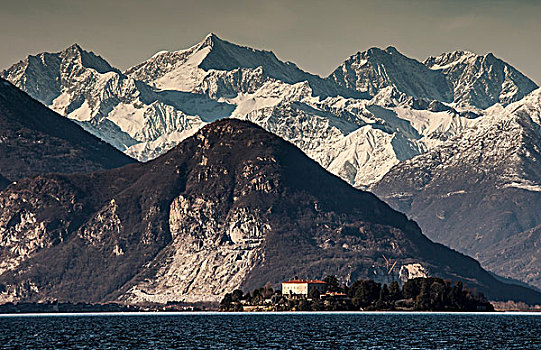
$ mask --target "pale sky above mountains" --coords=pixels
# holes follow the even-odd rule
[[[96,0],[90,1],[68,0],[2,0],[0,4],[0,42],[4,44],[0,54],[0,68],[6,68],[26,56],[44,51],[58,51],[76,42],[86,49],[100,54],[114,66],[124,69],[148,58],[159,50],[176,50],[189,47],[203,39],[207,33],[213,32],[222,38],[240,44],[274,51],[280,59],[293,61],[305,70],[325,76],[352,54],[376,46],[383,48],[392,45],[408,56],[423,60],[428,56],[459,49],[484,54],[491,52],[510,63],[541,85],[541,47],[539,37],[541,30],[541,0],[508,1],[498,0],[366,0],[339,1],[299,0],[270,1],[252,0],[240,1],[206,0],[190,1],[168,0]]]

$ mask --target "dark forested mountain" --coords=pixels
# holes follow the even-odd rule
[[[74,123],[50,110],[5,80],[0,79],[0,174],[13,181],[24,177],[53,172],[73,173],[78,172],[85,172],[118,167],[135,161],[132,159],[90,134]]]
[[[11,183],[12,182],[1,175],[0,176],[0,190],[4,189],[5,187]]]
[[[415,223],[392,209],[370,193],[358,190],[326,171],[291,144],[249,122],[227,119],[210,124],[169,152],[153,161],[87,175],[51,175],[22,180],[0,193],[0,238],[2,242],[0,283],[6,292],[1,295],[4,300],[47,300],[92,301],[119,300],[130,303],[146,301],[163,302],[174,300],[218,300],[225,292],[241,287],[248,289],[270,282],[276,284],[293,276],[320,276],[335,274],[347,282],[366,276],[383,281],[429,273],[445,278],[460,279],[492,298],[541,302],[541,294],[528,289],[498,282],[474,260],[428,240]],[[397,264],[394,270],[388,271],[383,255]]]

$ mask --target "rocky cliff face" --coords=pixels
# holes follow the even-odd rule
[[[517,298],[531,302],[539,302],[541,295],[525,288],[502,284],[482,269],[475,261],[428,240],[414,223],[367,192],[356,190],[338,178],[328,173],[292,145],[248,122],[231,119],[213,123],[154,161],[87,175],[52,175],[22,180],[0,193],[1,216],[0,223],[2,301],[55,299],[75,301],[96,301],[119,300],[130,303],[146,301],[193,300],[218,300],[223,293],[239,287],[252,288],[269,282],[276,284],[293,275],[320,276],[335,274],[346,280],[369,277],[388,281],[387,269],[381,268],[385,256],[403,267],[403,273],[420,263],[422,271],[447,278],[460,278],[494,298]]]
[[[113,168],[134,162],[133,160],[63,117],[53,112],[5,80],[0,79],[0,170],[2,175],[13,181],[20,179],[24,177],[54,172],[63,172],[67,173],[95,171],[101,169]],[[6,185],[12,182],[4,178],[0,183]]]
[[[475,126],[431,151],[395,166],[374,188],[375,192],[397,209],[403,211],[418,222],[428,237],[479,259],[482,264],[504,275],[539,285],[539,280],[528,277],[532,273],[519,263],[522,259],[512,262],[505,259],[502,254],[490,255],[497,250],[502,250],[505,241],[510,244],[509,249],[515,249],[515,240],[519,245],[527,231],[541,224],[537,209],[541,204],[541,172],[539,168],[541,157],[539,146],[541,139],[541,101],[539,88],[521,100],[503,109],[494,109],[492,114],[478,121]],[[523,258],[535,260],[535,256],[525,254]]]

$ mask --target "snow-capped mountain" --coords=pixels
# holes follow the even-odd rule
[[[334,81],[340,86],[375,95],[384,88],[393,87],[398,91],[408,96],[420,99],[436,100],[451,103],[453,94],[452,89],[445,76],[442,72],[430,69],[422,63],[414,59],[409,58],[403,55],[394,47],[389,47],[384,50],[377,48],[372,48],[364,52],[359,52],[348,58],[345,62],[332,72],[329,78]]]
[[[155,158],[195,132],[207,122],[226,117],[233,117],[252,120],[293,143],[334,173],[339,175],[355,186],[364,187],[374,182],[400,161],[422,153],[431,146],[461,130],[468,122],[468,117],[443,104],[426,104],[425,110],[419,108],[418,101],[393,86],[381,87],[372,99],[355,87],[342,86],[330,78],[326,79],[304,72],[292,63],[279,61],[272,52],[257,50],[230,43],[211,34],[201,42],[185,50],[158,53],[148,60],[122,73],[112,67],[100,57],[75,45],[59,53],[44,53],[26,58],[2,73],[7,79],[54,110],[76,121],[86,129],[128,154],[143,161]],[[429,75],[440,76],[418,62],[405,58],[395,50],[388,51]],[[368,98],[359,99],[359,94]]]
[[[167,151],[207,123],[221,118],[232,117],[251,120],[296,145],[329,170],[355,186],[365,188],[381,178],[390,168],[401,161],[423,153],[472,124],[472,119],[483,113],[476,108],[475,115],[461,107],[458,111],[453,108],[453,86],[443,71],[406,57],[390,46],[385,50],[374,48],[350,57],[326,79],[300,70],[294,63],[280,61],[272,52],[236,45],[209,34],[203,41],[185,50],[158,53],[146,61],[121,73],[98,56],[75,45],[59,53],[30,56],[2,73],[4,77],[54,110],[75,120],[86,129],[128,154],[142,161],[150,160]],[[518,74],[508,75],[511,82]]]
[[[105,60],[91,52],[84,51],[79,45],[75,44],[58,53],[42,53],[35,56],[29,56],[2,73],[4,78],[14,83],[21,89],[26,92],[32,97],[42,102],[47,105],[51,105],[55,99],[59,96],[66,90],[74,90],[74,77],[80,77],[85,69],[91,69],[97,73],[103,74],[108,73],[121,73],[109,65]],[[92,81],[90,76],[81,77],[80,82],[89,85]],[[74,107],[64,106],[64,112],[70,112]]]
[[[460,134],[439,146],[424,154],[401,163],[392,168],[374,188],[375,193],[399,210],[404,212],[417,221],[428,237],[479,259],[486,268],[541,287],[541,280],[538,273],[534,275],[522,268],[529,265],[509,262],[503,265],[504,254],[497,260],[489,253],[501,248],[501,242],[505,240],[509,248],[522,241],[524,233],[541,225],[539,210],[541,204],[541,89],[537,89],[521,100],[505,107],[497,106],[487,110],[486,116],[477,119]],[[504,272],[502,266],[507,268]]]
[[[130,147],[155,140],[165,135],[164,143],[188,130],[188,135],[192,135],[194,127],[200,127],[202,123],[201,118],[187,115],[182,110],[159,100],[162,99],[155,90],[138,81],[131,79],[112,67],[100,57],[83,49],[76,44],[58,53],[43,53],[36,56],[30,56],[3,72],[3,76],[24,91],[57,112],[77,121],[84,128],[122,151],[136,156]],[[183,96],[191,105],[201,103],[198,96],[193,100],[188,96]],[[226,106],[214,102],[216,114],[222,109],[229,110]],[[174,145],[187,136],[183,135],[175,140]]]
[[[487,108],[497,103],[505,105],[519,100],[538,87],[536,84],[509,64],[497,58],[491,53],[483,56],[467,51],[455,51],[426,59],[424,64],[434,71],[443,73],[452,86],[453,90],[453,102],[460,106],[475,106],[481,109]]]
[[[307,81],[317,96],[335,96],[339,94],[344,96],[361,95],[352,89],[343,89],[329,81],[320,77],[301,70],[294,63],[280,61],[273,52],[255,49],[234,44],[221,39],[215,33],[210,33],[204,40],[188,49],[171,52],[165,51],[156,54],[146,61],[127,70],[125,74],[137,80],[146,82],[161,89],[194,92],[205,91],[202,82],[206,80],[206,85],[212,81],[220,78],[213,75],[224,76],[221,72],[242,69],[249,72],[260,67],[266,77],[278,80],[290,84]],[[250,91],[242,90],[243,86],[237,86],[238,90],[231,92],[236,93]]]

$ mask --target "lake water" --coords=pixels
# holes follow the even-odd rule
[[[11,316],[0,316],[0,349],[233,349],[492,349],[541,349],[541,314],[494,314],[384,313],[279,313],[252,314],[196,313],[162,314],[127,314]]]

